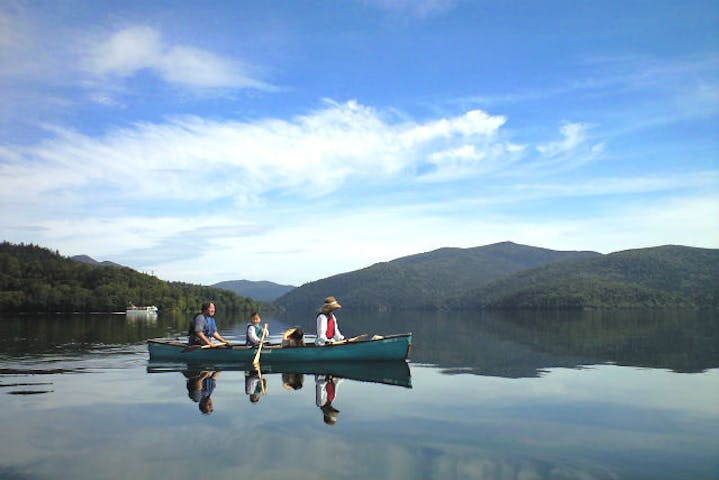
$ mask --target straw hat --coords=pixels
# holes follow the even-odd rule
[[[323,312],[330,312],[341,308],[341,306],[333,296],[328,296],[324,301],[324,303],[320,310]]]
[[[326,424],[330,425],[334,425],[337,421],[337,417],[340,411],[336,409],[328,402],[324,406],[320,407],[320,408],[323,413],[323,419]]]

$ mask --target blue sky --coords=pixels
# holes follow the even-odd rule
[[[88,254],[99,260],[112,260],[166,279],[208,284],[231,279],[267,280],[295,285],[441,247],[473,247],[506,240],[553,249],[610,252],[670,243],[719,249],[719,6],[711,1],[557,1],[535,2],[425,0],[268,1],[246,2],[10,1],[0,2],[0,234],[5,241],[41,244],[67,255]]]

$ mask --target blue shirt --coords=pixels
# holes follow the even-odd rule
[[[191,323],[188,341],[190,345],[202,344],[197,335],[198,332],[202,332],[208,339],[217,331],[216,324],[214,317],[208,316],[203,313],[196,315]]]

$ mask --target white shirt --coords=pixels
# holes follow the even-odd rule
[[[329,400],[327,395],[326,386],[328,382],[325,375],[316,375],[315,379],[316,385],[316,406],[321,407],[328,403]],[[334,377],[331,377],[331,382],[333,382],[335,390],[335,398],[336,398],[338,387],[340,383],[342,383],[343,379]]]
[[[248,323],[247,326],[247,330],[246,335],[249,340],[253,345],[257,345],[260,343],[261,337],[257,336],[256,331],[255,324],[253,323]],[[268,330],[266,336],[270,335],[269,334],[269,331]]]
[[[317,317],[317,337],[315,343],[318,345],[324,345],[328,340],[337,341],[344,340],[344,336],[340,332],[338,325],[337,317],[335,315],[335,329],[334,336],[329,340],[326,335],[327,329],[328,317],[325,313],[320,313]]]

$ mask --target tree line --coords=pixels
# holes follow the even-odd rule
[[[90,265],[74,261],[46,248],[30,244],[13,244],[5,241],[0,244],[0,312],[103,312],[124,311],[128,305],[155,305],[162,311],[176,311],[180,312],[197,311],[203,302],[211,300],[224,312],[238,312],[259,310],[259,303],[222,289],[180,282],[168,282],[126,267]]]

